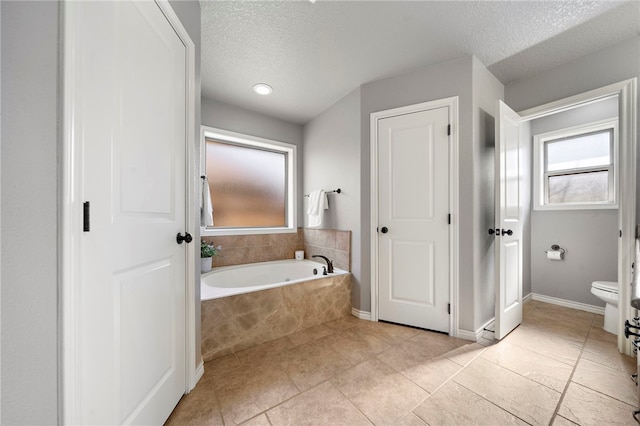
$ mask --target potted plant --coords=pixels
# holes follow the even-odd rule
[[[216,247],[211,244],[207,244],[205,241],[201,240],[201,272],[207,272],[211,271],[212,267],[212,257],[218,255],[220,249],[221,251],[221,246]]]

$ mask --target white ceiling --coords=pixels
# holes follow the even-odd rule
[[[305,123],[362,84],[473,53],[504,84],[523,78],[640,34],[640,1],[571,1],[339,1],[317,0],[314,4],[307,0],[285,1],[228,1],[200,0],[202,11],[202,96],[256,111],[294,123]],[[272,96],[259,96],[252,91],[253,85],[260,82],[269,83],[274,89]]]

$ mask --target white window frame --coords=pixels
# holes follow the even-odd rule
[[[268,150],[285,154],[287,158],[286,165],[287,192],[286,197],[286,227],[245,227],[209,228],[201,226],[201,236],[251,235],[258,234],[293,233],[297,232],[297,146],[292,144],[258,137],[201,125],[200,164],[201,177],[206,174],[206,142],[207,138],[242,146]]]
[[[533,151],[534,162],[533,197],[534,210],[578,210],[601,209],[618,209],[619,170],[618,137],[618,119],[608,119],[586,124],[535,135]],[[546,202],[547,198],[547,191],[546,178],[550,175],[555,175],[555,172],[545,173],[545,144],[549,141],[602,131],[612,131],[612,165],[592,168],[613,170],[613,178],[609,182],[609,188],[610,200],[605,202],[591,202],[550,204]],[[581,168],[580,171],[591,171],[591,168]],[[567,172],[572,170],[563,170]]]

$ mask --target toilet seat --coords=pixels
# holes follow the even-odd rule
[[[601,281],[594,281],[592,284],[592,288],[607,292],[612,293],[618,294],[619,291],[617,282]]]

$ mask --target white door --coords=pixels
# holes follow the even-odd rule
[[[79,424],[163,424],[185,391],[185,329],[186,245],[176,243],[176,234],[185,232],[186,105],[188,80],[186,48],[156,2],[115,1],[111,2],[69,2],[65,7],[67,54],[73,55],[71,68],[64,71],[72,74],[73,140],[82,163],[80,199],[89,203],[90,215],[89,229],[80,239],[78,306],[77,401],[75,411],[68,416]]]
[[[379,238],[378,267],[378,319],[445,332],[449,332],[449,150],[448,137],[449,111],[448,107],[433,109],[385,118],[378,120],[378,234]]]
[[[496,193],[495,198],[496,236],[496,269],[495,338],[500,340],[504,337],[522,322],[522,214],[522,198],[521,194],[522,176],[522,143],[520,135],[520,116],[501,101],[498,101],[495,126],[496,136]]]

